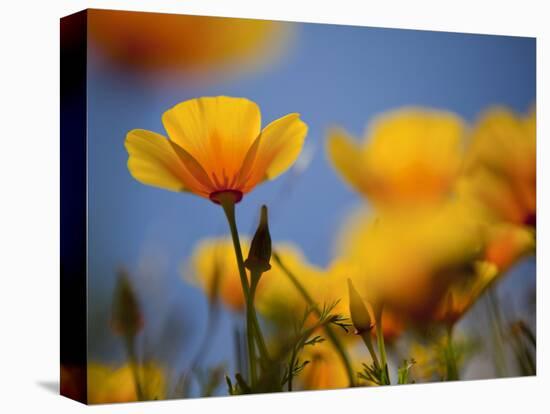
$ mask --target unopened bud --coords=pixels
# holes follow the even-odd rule
[[[133,288],[129,280],[127,272],[121,269],[118,273],[118,280],[114,295],[113,304],[112,324],[115,331],[121,335],[129,337],[135,336],[141,329],[143,325],[143,321],[138,301]]]
[[[264,204],[261,209],[260,222],[251,243],[248,257],[245,262],[245,267],[252,271],[258,271],[262,273],[271,269],[270,261],[272,248],[271,241],[271,237],[269,232],[268,221],[267,208]]]
[[[373,326],[369,312],[359,294],[354,287],[352,281],[348,278],[349,302],[350,312],[351,318],[353,325],[356,330],[356,334],[360,334],[371,330]]]

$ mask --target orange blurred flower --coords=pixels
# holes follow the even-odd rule
[[[286,23],[260,20],[182,15],[105,10],[89,10],[89,33],[94,45],[113,61],[122,66],[144,71],[172,70],[200,76],[206,71],[210,72],[214,71],[226,73],[236,64],[253,63],[260,57],[267,57],[277,53],[288,37],[290,25]]]
[[[327,342],[325,342],[312,346],[306,346],[300,359],[309,361],[309,362],[298,377],[298,381],[305,390],[316,390],[345,388],[349,386],[349,382],[344,365],[342,364],[338,354],[331,344]]]
[[[365,135],[362,143],[358,143],[343,130],[335,128],[328,133],[327,148],[328,156],[335,169],[350,186],[368,198],[378,207],[401,207],[411,204],[425,204],[445,199],[452,191],[461,167],[463,138],[465,129],[462,119],[451,113],[417,108],[394,111],[379,117],[374,121]]]
[[[125,145],[129,155],[128,168],[135,179],[145,184],[173,191],[190,192],[219,203],[217,195],[231,193],[237,202],[261,182],[273,179],[288,169],[298,157],[307,133],[307,125],[301,121],[297,113],[289,114],[274,121],[260,131],[261,117],[259,107],[248,99],[220,96],[194,99],[180,103],[164,113],[162,119],[170,139],[151,131],[136,129],[127,134]]]
[[[501,274],[524,256],[535,252],[536,206],[536,114],[534,110],[524,118],[504,107],[495,107],[485,112],[480,118],[473,131],[466,159],[464,175],[459,184],[459,192],[477,203],[483,208],[488,227],[487,245],[485,251],[485,259],[495,264]]]
[[[474,129],[468,151],[465,172],[465,178],[461,185],[463,191],[480,201],[497,221],[504,221],[518,225],[536,227],[536,114],[534,110],[527,117],[521,117],[510,110],[505,108],[498,107],[490,110],[482,115]]]
[[[88,364],[88,402],[91,404],[97,404],[138,401],[134,379],[131,367],[129,364],[124,365],[117,368],[107,365],[93,362]],[[164,371],[155,364],[151,362],[138,366],[138,371],[143,388],[144,398],[147,400],[153,400],[164,399],[166,396],[166,381]]]
[[[484,259],[496,265],[500,272],[503,273],[515,264],[519,260],[528,254],[532,254],[535,250],[535,235],[533,229],[523,226],[518,226],[507,223],[498,223],[492,225],[489,230],[488,242],[485,251]]]
[[[304,311],[308,306],[306,301],[285,273],[275,264],[269,271],[263,274],[261,282],[262,290],[258,292],[256,303],[257,311],[268,319],[276,321],[290,317],[293,319],[300,318]],[[321,308],[323,304],[322,299],[317,293],[317,288],[325,276],[322,269],[310,263],[298,247],[288,243],[279,243],[274,247],[283,262],[295,275]]]
[[[201,241],[196,247],[193,252],[191,260],[191,270],[184,269],[185,276],[193,282],[199,285],[205,292],[209,300],[213,302],[220,300],[228,307],[235,311],[244,311],[245,301],[242,291],[238,267],[235,261],[235,255],[233,245],[231,240],[227,238],[218,238],[216,239],[206,239]],[[243,252],[247,253],[249,242],[245,238],[241,239]]]
[[[484,246],[484,226],[475,213],[475,209],[467,203],[455,200],[438,206],[408,211],[394,211],[372,215],[361,212],[351,217],[343,230],[339,247],[339,256],[347,262],[349,276],[364,299],[371,304],[384,303],[387,309],[410,318],[428,318],[433,312],[450,283],[461,274],[459,270],[471,264],[482,255]]]
[[[219,299],[232,310],[243,311],[245,307],[245,301],[241,286],[239,272],[235,259],[232,241],[228,238],[203,239],[194,250],[191,260],[191,269],[183,271],[188,279],[197,284],[203,289],[211,301]],[[256,295],[256,306],[259,312],[264,316],[271,319],[277,319],[289,314],[295,316],[302,313],[307,306],[305,301],[286,275],[276,265],[262,274]],[[288,265],[295,269],[297,275],[305,286],[312,288],[321,277],[321,270],[308,263],[299,249],[292,245],[279,242],[276,247],[279,254]],[[243,254],[247,256],[250,242],[247,238],[241,238]]]
[[[433,318],[435,321],[442,322],[451,327],[455,325],[477,300],[490,286],[495,281],[499,275],[497,267],[493,263],[480,261],[473,264],[473,266],[464,268],[461,273],[449,286],[434,314]]]
[[[333,312],[334,313],[346,316],[350,316],[349,296],[346,285],[346,280],[356,275],[358,269],[356,264],[341,257],[332,261],[327,270],[328,277],[318,286],[318,291],[322,290],[322,298],[329,302],[337,300],[339,301]],[[387,308],[382,314],[382,327],[385,343],[391,343],[398,339],[405,327],[405,323],[404,318],[391,309]],[[368,310],[371,321],[374,323],[375,319],[374,311],[372,305],[367,299],[367,296],[363,290],[360,295]],[[346,339],[357,339],[356,335],[346,335]],[[375,329],[371,329],[371,333],[375,336]]]

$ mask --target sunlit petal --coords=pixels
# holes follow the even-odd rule
[[[272,122],[263,129],[258,139],[259,141],[254,163],[250,167],[250,173],[243,168],[243,172],[245,181],[245,188],[248,190],[264,180],[272,180],[287,170],[297,159],[301,151],[308,128],[306,124],[300,119],[300,115],[296,113],[291,113]]]
[[[205,97],[182,102],[164,113],[162,120],[170,138],[183,149],[193,156],[209,175],[213,182],[219,187],[231,188],[248,151],[253,142],[260,133],[261,117],[258,106],[253,102],[243,98],[221,97]]]
[[[368,178],[365,174],[364,165],[361,155],[359,144],[343,130],[334,128],[329,133],[327,141],[327,152],[329,159],[334,167],[344,180],[356,190],[362,193],[367,193],[366,182]]]
[[[199,174],[193,171],[194,164],[189,156],[181,149],[160,134],[145,130],[133,130],[128,133],[125,143],[126,148],[129,154],[128,165],[129,171],[135,179],[145,184],[174,191],[189,191],[207,197],[210,191],[208,183],[196,178]]]
[[[188,189],[184,186],[181,174],[182,166],[180,160],[165,137],[150,131],[142,130],[133,130],[128,133],[125,143],[126,148],[129,154],[128,165],[129,171],[135,179],[145,184],[174,191],[184,191]]]

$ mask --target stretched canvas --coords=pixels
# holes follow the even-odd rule
[[[378,386],[536,375],[536,73],[536,40],[532,38],[106,10],[86,10],[61,19],[61,394],[90,404],[362,387],[375,394]]]

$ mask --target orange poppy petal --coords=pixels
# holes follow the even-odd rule
[[[350,186],[362,193],[367,193],[366,176],[363,165],[360,145],[343,130],[338,128],[334,128],[329,132],[326,144],[326,150],[329,160],[337,171]]]
[[[125,146],[129,154],[128,165],[129,171],[135,179],[144,184],[175,191],[189,191],[208,198],[210,191],[208,183],[201,179],[200,174],[194,172],[192,158],[186,152],[160,134],[145,130],[136,129],[129,132],[126,137]]]
[[[287,170],[297,159],[301,151],[308,129],[307,125],[301,120],[299,113],[291,113],[280,118],[272,122],[264,128],[258,138],[258,142],[253,144],[250,149],[252,151],[257,151],[254,162],[247,165],[243,165],[242,173],[246,178],[246,182],[244,185],[245,192],[250,191],[257,184],[267,179],[272,180]],[[248,156],[244,158],[248,162]],[[254,148],[256,144],[258,147]]]
[[[260,132],[261,120],[260,110],[256,104],[248,99],[220,96],[218,97],[206,97],[185,101],[175,106],[163,114],[162,120],[170,138],[197,161],[209,175],[211,179],[221,187],[229,188],[236,178],[249,148]]]
[[[188,190],[185,185],[181,175],[181,162],[173,150],[168,140],[161,135],[150,131],[137,129],[129,132],[126,137],[125,146],[129,155],[128,162],[128,168],[133,177],[140,182],[144,184],[166,189],[173,191],[184,191]]]

